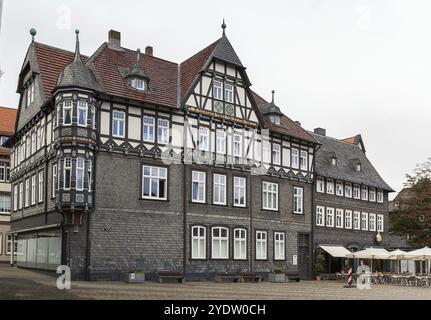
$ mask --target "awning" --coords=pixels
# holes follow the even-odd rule
[[[351,252],[345,248],[340,246],[324,246],[320,245],[321,250],[322,249],[334,257],[340,257],[345,258],[347,254],[350,254]]]

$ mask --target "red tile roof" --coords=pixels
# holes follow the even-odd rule
[[[47,98],[51,97],[52,90],[56,87],[59,74],[62,72],[66,65],[72,62],[74,57],[74,53],[69,51],[47,45],[41,43],[35,42],[34,47],[39,68],[42,80],[44,92],[46,97]],[[81,59],[85,60],[87,57],[81,54]]]
[[[12,108],[0,107],[0,134],[3,135],[11,135],[14,133],[16,117],[17,115],[17,109]]]
[[[273,132],[276,133],[289,136],[313,143],[318,143],[313,136],[295,122],[285,115],[282,116],[280,120],[282,125],[277,125],[273,123],[266,117],[262,115],[262,117],[264,120],[265,127],[269,129]],[[259,108],[264,105],[268,104],[268,102],[260,96],[254,92],[252,92],[255,101],[258,107],[258,111],[260,112]]]
[[[199,73],[204,69],[205,64],[215,49],[220,39],[210,45],[194,55],[188,59],[181,63],[180,67],[181,73],[181,77],[180,81],[181,85],[181,98],[185,98],[184,97],[190,89],[191,86],[197,77]]]
[[[139,92],[128,87],[127,83],[119,71],[118,67],[130,68],[136,64],[137,56],[137,52],[123,48],[119,50],[109,48],[105,43],[96,54],[90,58],[90,62],[93,66],[102,85],[107,94],[117,96],[128,98],[171,107],[178,107],[177,98],[178,64],[149,55],[141,53],[140,60],[140,65],[149,79],[149,86],[150,92]]]
[[[351,137],[343,139],[340,141],[346,142],[351,144],[355,144],[355,138],[357,137],[353,136],[355,137]]]

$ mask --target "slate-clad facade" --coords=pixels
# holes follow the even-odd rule
[[[15,135],[7,143],[12,149],[11,172],[13,195],[12,231],[19,247],[15,260],[18,266],[53,270],[60,264],[70,265],[74,279],[120,279],[126,271],[143,270],[150,279],[160,270],[185,272],[187,279],[211,278],[217,272],[250,271],[266,274],[279,265],[306,278],[312,276],[312,201],[316,149],[319,143],[313,136],[281,112],[273,100],[268,102],[250,89],[251,84],[245,69],[225,34],[223,29],[223,37],[180,64],[154,57],[152,47],[147,47],[144,52],[130,50],[121,46],[121,33],[110,30],[108,41],[89,57],[80,54],[78,32],[75,53],[32,41],[21,70],[18,88],[21,97]]]

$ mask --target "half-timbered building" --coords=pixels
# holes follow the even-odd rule
[[[123,273],[142,269],[150,278],[158,271],[181,271],[190,279],[211,277],[218,272],[249,271],[265,274],[280,264],[286,271],[299,272],[305,279],[311,276],[312,186],[317,142],[313,136],[281,112],[275,103],[273,94],[270,102],[253,92],[246,70],[226,36],[224,23],[221,38],[180,64],[154,57],[152,47],[146,47],[144,53],[122,47],[120,33],[110,30],[108,42],[103,43],[91,56],[80,55],[77,31],[75,53],[34,41],[35,31],[19,76],[18,91],[21,97],[15,135],[7,142],[11,148],[11,177],[13,185],[12,231],[19,245],[16,262],[19,267],[54,269],[61,264],[69,265],[75,279],[120,279]]]

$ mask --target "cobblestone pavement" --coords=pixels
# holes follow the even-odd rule
[[[424,299],[431,300],[431,288],[409,287],[401,287],[389,285],[374,285],[371,290],[360,290],[353,288],[343,288],[344,283],[336,281],[325,281],[319,282],[311,281],[293,282],[281,284],[264,282],[260,283],[248,283],[242,284],[206,282],[190,282],[182,284],[161,284],[153,282],[147,282],[143,284],[128,284],[120,282],[72,282],[71,290],[58,290],[56,286],[56,275],[29,270],[13,268],[0,268],[0,299],[107,299],[148,300],[155,299],[159,300],[210,299],[254,300],[259,299],[268,300],[295,299],[315,299],[319,300],[332,299],[366,300],[407,299]]]

